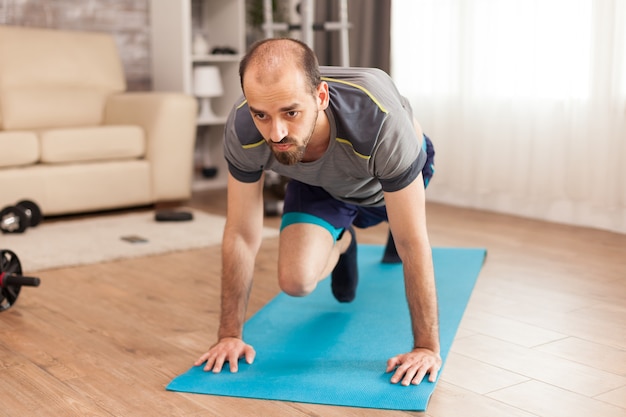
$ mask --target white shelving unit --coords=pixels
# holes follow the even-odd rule
[[[211,105],[218,118],[208,123],[199,121],[196,157],[197,170],[194,182],[194,190],[225,187],[227,175],[227,168],[223,158],[222,142],[224,125],[229,111],[241,93],[238,71],[239,62],[245,52],[246,45],[245,14],[245,0],[150,0],[152,77],[153,89],[157,91],[175,91],[193,95],[193,68],[199,65],[213,65],[219,67],[224,91],[222,97],[211,98]],[[197,55],[193,54],[193,37],[198,30],[203,34],[209,45],[207,54]],[[219,172],[212,179],[202,178],[201,167],[210,165],[215,166]],[[210,54],[214,48],[229,48],[237,52],[233,54]]]

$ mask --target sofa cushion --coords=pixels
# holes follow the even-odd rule
[[[0,125],[4,130],[83,126],[101,123],[104,103],[102,97],[112,93],[125,91],[126,86],[123,68],[113,36],[105,33],[55,30],[0,25],[0,114]]]
[[[3,110],[3,126],[5,130],[17,130],[98,125],[102,123],[106,98],[105,92],[94,89],[62,88],[23,88],[19,89],[8,89],[0,92],[0,105]]]
[[[0,88],[27,86],[45,87],[54,86],[69,86],[102,89],[112,92],[124,91],[126,87],[123,68],[115,40],[110,34],[99,32],[86,32],[12,26],[0,26],[0,73]]]
[[[40,132],[41,156],[41,163],[62,163],[86,161],[127,159],[144,157],[146,149],[144,131],[139,126],[118,125],[116,126],[102,126],[86,128],[58,129],[44,130]]]
[[[35,164],[39,159],[39,146],[37,137],[34,132],[0,132],[0,168],[13,167]]]

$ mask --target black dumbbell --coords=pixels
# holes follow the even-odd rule
[[[42,221],[42,214],[38,205],[30,200],[22,200],[14,206],[5,207],[0,213],[0,230],[4,233],[22,233],[29,227],[35,227]]]
[[[22,286],[39,286],[40,282],[40,278],[22,276],[22,270],[20,262],[15,253],[9,250],[0,250],[0,312],[8,309],[15,303],[19,295]]]

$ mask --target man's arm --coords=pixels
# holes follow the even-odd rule
[[[222,245],[221,311],[218,335],[218,342],[196,361],[196,366],[206,362],[205,371],[220,372],[225,362],[229,362],[232,373],[238,371],[237,360],[243,356],[249,364],[253,361],[255,354],[254,349],[242,340],[243,327],[252,281],[255,258],[261,243],[263,220],[263,177],[255,183],[241,183],[229,175],[228,182],[227,216]]]
[[[413,351],[393,357],[388,362],[387,372],[397,369],[391,379],[392,384],[402,381],[402,385],[418,384],[428,372],[430,381],[434,381],[441,365],[437,302],[431,249],[426,228],[425,203],[423,182],[421,173],[410,185],[399,191],[384,193],[390,225],[398,253],[403,262],[406,292],[411,318],[414,340]]]

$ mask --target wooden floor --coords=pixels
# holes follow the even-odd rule
[[[427,208],[432,246],[486,247],[488,256],[437,387],[425,414],[219,397],[168,392],[163,389],[172,378],[188,369],[195,358],[214,342],[219,310],[219,247],[38,273],[43,283],[39,288],[24,288],[16,306],[0,314],[0,416],[331,416],[396,416],[423,415],[435,417],[467,416],[496,417],[526,416],[573,417],[581,416],[626,417],[626,235],[545,223],[496,214],[431,204]],[[278,292],[275,276],[277,238],[265,240],[259,255],[248,314],[256,312]],[[206,191],[195,195],[191,206],[223,215],[226,201],[222,191]],[[386,233],[385,226],[358,233],[360,243],[384,243]],[[267,225],[276,226],[277,219],[268,219]]]

